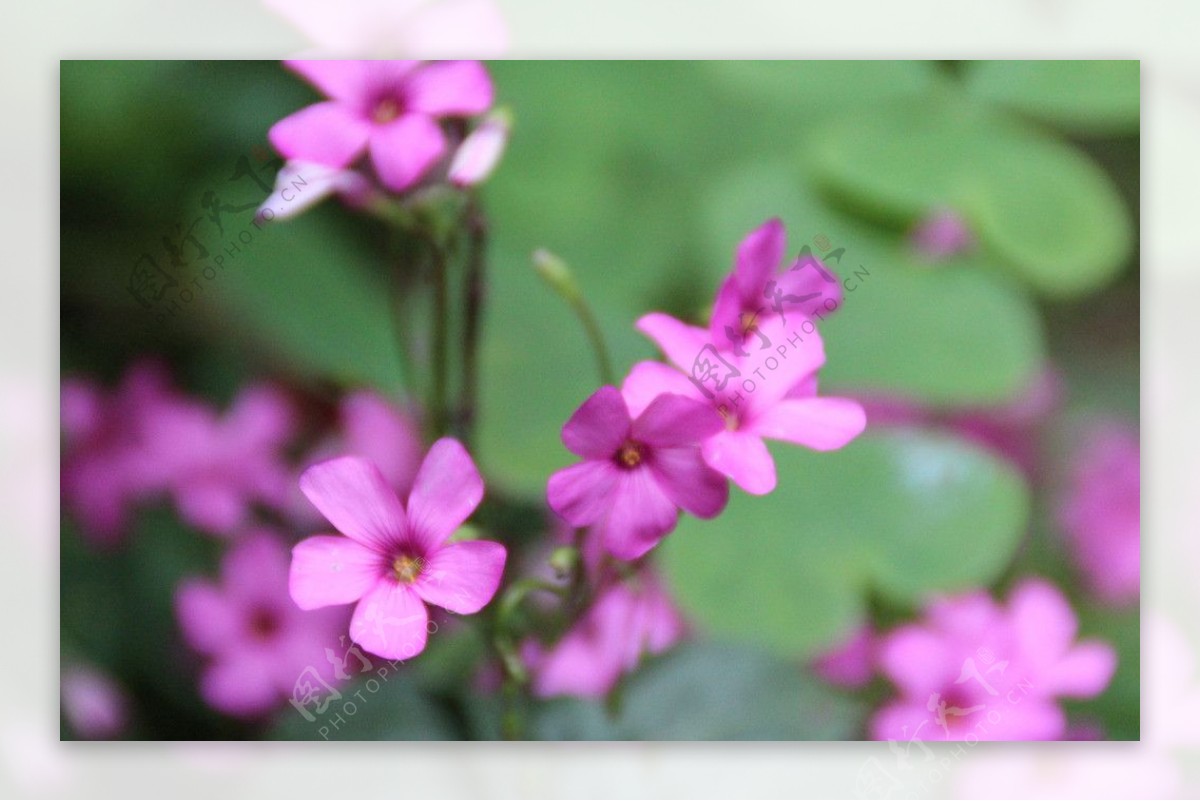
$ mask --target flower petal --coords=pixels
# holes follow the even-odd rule
[[[666,357],[689,376],[697,358],[711,342],[708,331],[682,322],[667,314],[655,312],[645,315],[637,321],[635,327],[658,345]]]
[[[1107,687],[1115,672],[1117,663],[1116,653],[1109,644],[1097,641],[1087,641],[1074,646],[1053,668],[1043,680],[1047,682],[1046,693],[1054,695],[1064,695],[1076,698],[1093,698]]]
[[[232,650],[204,671],[199,682],[200,693],[209,705],[223,713],[240,717],[254,717],[270,711],[278,704],[281,698],[268,664],[256,653]]]
[[[416,476],[407,509],[413,539],[429,553],[447,539],[476,509],[483,497],[484,482],[470,456],[460,442],[451,438],[441,438],[431,447]]]
[[[1008,606],[1017,642],[1018,653],[1027,658],[1037,670],[1050,670],[1068,653],[1077,631],[1077,620],[1065,597],[1057,588],[1045,581],[1038,579],[1028,579],[1015,588],[1009,596]]]
[[[410,586],[400,584],[388,577],[377,582],[359,602],[352,617],[349,630],[351,638],[369,652],[388,659],[407,659],[423,651],[427,640],[428,614],[424,604]]]
[[[337,168],[346,167],[362,153],[370,135],[370,125],[344,104],[331,101],[308,106],[277,122],[271,128],[268,135],[272,144],[285,158],[309,161]]]
[[[223,589],[232,598],[253,602],[266,602],[273,605],[278,603],[278,588],[284,584],[289,570],[288,552],[284,543],[274,534],[264,530],[247,535],[234,546],[223,559],[220,572]]]
[[[180,628],[186,642],[197,651],[207,654],[218,653],[236,644],[242,620],[237,608],[216,586],[206,580],[190,579],[181,583],[175,592],[175,609]]]
[[[761,329],[770,339],[774,345],[760,357],[758,351],[752,351],[750,359],[743,365],[743,373],[763,376],[755,383],[753,392],[747,393],[748,414],[753,415],[768,408],[786,396],[798,385],[811,380],[812,375],[825,363],[825,353],[821,336],[815,328],[810,332],[790,330],[792,317],[786,326],[779,317],[767,317],[760,322]],[[777,348],[787,345],[787,349],[781,353]],[[769,367],[772,363],[776,364],[775,368]]]
[[[565,446],[575,454],[588,459],[606,459],[614,454],[630,434],[630,415],[621,393],[612,386],[604,386],[591,395],[572,415],[562,428],[562,440]]]
[[[709,329],[715,339],[722,337],[726,325],[740,329],[740,318],[743,311],[751,312],[765,305],[763,293],[766,284],[782,260],[786,249],[786,232],[781,219],[772,218],[746,236],[738,246],[734,269],[724,282],[718,292]]]
[[[362,101],[367,85],[367,69],[369,62],[358,60],[284,60],[284,66],[302,77],[330,98],[353,104]]]
[[[622,384],[621,392],[629,411],[630,416],[635,418],[641,415],[654,399],[667,392],[704,401],[702,393],[684,374],[674,367],[655,361],[643,361],[634,365]]]
[[[485,540],[474,540],[455,543],[438,550],[429,558],[413,588],[424,601],[459,614],[472,614],[479,611],[494,597],[501,580],[507,554],[505,547],[499,543]]]
[[[652,472],[646,469],[621,471],[608,512],[595,524],[609,552],[621,560],[637,559],[656,546],[661,539],[675,527],[678,517],[677,508],[655,481]]]
[[[383,184],[392,191],[401,192],[416,184],[442,155],[446,147],[445,138],[439,126],[429,117],[418,114],[408,114],[382,126],[377,126],[370,132],[370,151],[372,162]]]
[[[405,83],[405,94],[409,108],[420,113],[435,116],[466,116],[483,113],[491,107],[494,95],[492,81],[483,65],[477,61],[444,61],[428,63],[413,73]]]
[[[362,458],[350,456],[329,460],[310,467],[302,474],[299,481],[302,492],[340,532],[372,550],[386,554],[397,544],[407,540],[408,524],[403,506],[378,469],[370,462]]]
[[[711,404],[680,395],[665,393],[656,398],[632,424],[630,432],[635,440],[656,447],[678,447],[697,444],[726,428],[723,420]]]
[[[728,482],[724,476],[711,468],[704,460],[698,447],[681,447],[677,448],[662,448],[655,450],[650,461],[650,468],[660,486],[672,503],[701,518],[711,518],[718,514],[727,504],[729,492]]]
[[[882,638],[879,645],[878,658],[880,669],[904,695],[920,699],[922,704],[931,693],[940,692],[957,678],[963,660],[945,638],[916,625],[907,625],[899,628]]]
[[[386,560],[381,554],[348,538],[332,536],[313,536],[302,541],[293,548],[288,585],[290,596],[299,608],[307,610],[338,604],[346,604],[360,599],[386,572]]]
[[[841,448],[860,434],[866,426],[866,415],[861,405],[853,400],[828,397],[813,397],[802,399],[784,400],[767,409],[753,420],[751,426],[753,431],[763,437],[785,441],[822,451]]]
[[[773,458],[760,437],[755,434],[741,431],[722,431],[704,442],[702,446],[703,457],[709,466],[729,478],[743,490],[753,495],[763,495],[773,491],[776,485],[776,473]]]
[[[547,487],[547,502],[556,513],[573,526],[584,526],[593,524],[607,512],[620,475],[619,469],[610,461],[586,461],[558,471],[551,475]]]

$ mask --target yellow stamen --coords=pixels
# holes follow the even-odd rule
[[[393,570],[395,578],[402,583],[412,583],[417,579],[423,568],[423,559],[419,557],[412,557],[403,555],[396,558],[393,563]]]

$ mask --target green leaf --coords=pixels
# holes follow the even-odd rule
[[[1092,134],[1138,134],[1140,119],[1140,63],[1135,60],[1006,60],[973,62],[965,68],[965,82],[968,92],[980,99],[1048,123],[1069,132]]]
[[[1071,296],[1095,289],[1109,282],[1130,255],[1132,239],[1130,216],[1110,179],[1099,168],[1072,147],[948,94],[919,103],[889,104],[835,123],[813,137],[813,162],[823,186],[863,215],[908,227],[935,208],[950,207],[963,214],[987,251],[1037,290],[1051,296]]]
[[[815,453],[791,446],[773,446],[780,486],[770,495],[756,498],[736,492],[722,515],[708,522],[686,517],[661,548],[665,570],[680,602],[695,621],[715,636],[761,644],[794,656],[809,656],[830,645],[865,617],[864,598],[871,587],[897,602],[915,604],[931,592],[959,590],[992,582],[1008,563],[1025,528],[1029,503],[1025,483],[1011,467],[980,449],[948,436],[911,432],[867,434],[837,453]]]

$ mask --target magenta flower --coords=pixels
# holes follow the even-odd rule
[[[823,451],[841,448],[864,431],[866,420],[862,406],[850,399],[816,396],[816,373],[825,360],[822,340],[816,330],[784,336],[782,323],[776,319],[768,330],[773,334],[771,350],[745,357],[713,345],[708,331],[685,324],[661,312],[642,316],[636,327],[657,343],[671,362],[692,377],[657,362],[642,362],[634,366],[624,388],[634,412],[663,392],[675,393],[706,402],[722,414],[725,426],[703,440],[703,456],[708,465],[732,480],[746,492],[759,495],[771,492],[776,486],[775,463],[763,440],[775,439]]]
[[[337,610],[302,612],[289,601],[287,593],[288,558],[286,545],[273,534],[260,530],[233,545],[222,561],[219,582],[196,578],[183,581],[176,591],[175,605],[179,626],[188,645],[209,659],[200,677],[200,692],[205,701],[220,712],[241,717],[255,717],[271,710],[292,693],[296,683],[309,668],[317,670],[327,684],[336,681],[324,650],[337,648],[346,617]]]
[[[598,593],[592,605],[567,633],[549,648],[530,639],[522,648],[522,656],[531,669],[531,690],[539,698],[566,695],[585,697],[601,697],[610,692],[622,676],[633,671],[644,656],[665,652],[686,635],[686,625],[658,578],[645,569],[632,582],[619,582],[608,585]]]
[[[475,509],[483,497],[484,483],[467,451],[456,440],[444,438],[435,443],[423,461],[405,507],[374,464],[359,457],[341,457],[311,467],[300,477],[302,491],[344,536],[313,536],[294,547],[289,589],[294,602],[302,609],[357,602],[350,626],[350,637],[369,651],[389,659],[405,659],[420,653],[426,645],[428,618],[426,602],[460,614],[475,614],[492,599],[500,583],[507,550],[497,542],[477,540],[447,544],[447,540]]]
[[[94,667],[82,663],[63,667],[61,678],[61,702],[62,714],[76,734],[85,739],[106,740],[119,737],[129,724],[129,707],[126,693],[112,678]]]
[[[1092,426],[1086,433],[1083,445],[1073,456],[1074,463],[1066,496],[1060,503],[1059,518],[1076,563],[1085,576],[1089,588],[1100,598],[1113,604],[1136,601],[1140,592],[1140,448],[1136,430],[1118,423],[1108,422]]]
[[[902,626],[883,637],[879,649],[879,666],[900,693],[876,713],[870,724],[874,740],[1052,740],[1064,737],[1068,721],[1056,700],[1061,697],[1092,698],[1104,690],[1115,672],[1116,656],[1112,646],[1098,641],[1075,642],[1078,621],[1063,594],[1045,581],[1030,578],[1012,590],[1007,607],[1001,607],[982,591],[932,602],[922,622]]]
[[[445,153],[448,145],[438,119],[474,115],[486,111],[493,102],[493,85],[483,65],[474,61],[417,62],[411,61],[289,61],[285,64],[332,99],[306,107],[273,125],[269,133],[270,141],[284,157],[340,168],[348,167],[367,151],[383,185],[397,193],[414,186]]]
[[[786,253],[786,232],[781,219],[772,218],[746,236],[738,246],[733,270],[722,284],[716,296],[710,324],[711,340],[721,348],[733,347],[736,351],[762,341],[755,329],[765,325],[769,317],[811,317],[816,311],[826,315],[841,305],[841,288],[834,274],[816,257],[806,251],[783,272],[776,272]]]
[[[206,404],[187,400],[146,412],[143,418],[147,441],[147,469],[157,474],[173,496],[181,517],[194,527],[228,537],[250,523],[250,508],[257,502],[276,509],[286,508],[290,475],[282,453],[295,428],[295,413],[290,399],[280,390],[268,385],[254,385],[243,390],[223,418]]]
[[[871,681],[875,672],[876,635],[870,625],[864,625],[852,632],[850,636],[816,658],[812,663],[813,672],[825,681],[836,686],[853,689],[864,687]]]
[[[585,461],[554,473],[548,481],[547,502],[571,526],[593,526],[609,552],[623,560],[639,559],[676,526],[680,508],[702,518],[712,518],[725,507],[729,488],[723,478],[704,464],[698,444],[722,428],[722,422],[711,406],[677,395],[663,393],[634,413],[631,402],[612,386],[604,386],[583,403],[562,428],[563,445]]]

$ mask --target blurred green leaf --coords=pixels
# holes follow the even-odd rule
[[[373,678],[340,687],[341,697],[331,701],[325,713],[311,722],[290,705],[281,710],[266,737],[275,740],[329,740],[334,741],[397,740],[452,740],[461,738],[461,733],[450,715],[420,689],[413,677],[400,673],[394,673],[383,681]]]
[[[715,636],[769,646],[796,657],[809,656],[830,645],[865,617],[865,597],[869,588],[901,603],[917,603],[930,592],[959,590],[990,583],[1008,563],[1026,526],[1029,502],[1024,482],[1011,467],[977,448],[950,437],[928,433],[894,432],[866,435],[837,453],[816,453],[789,446],[773,446],[780,486],[765,498],[735,492],[726,510],[715,520],[701,521],[686,516],[661,548],[665,570],[681,603],[701,627]]]
[[[972,62],[966,66],[964,79],[968,92],[981,99],[1045,122],[1069,132],[1089,134],[1138,134],[1140,118],[1140,63],[1135,60],[1005,60]]]

